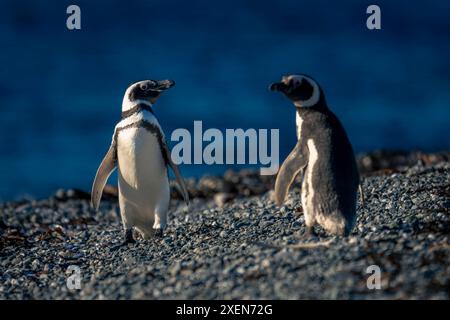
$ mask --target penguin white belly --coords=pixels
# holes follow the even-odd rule
[[[125,224],[129,227],[135,226],[145,234],[149,234],[155,222],[155,214],[159,215],[156,220],[162,217],[164,226],[170,198],[170,192],[166,166],[161,151],[157,137],[153,134],[144,128],[137,127],[133,127],[121,131],[118,135],[118,147],[117,151],[118,161],[119,191],[119,200],[121,208],[121,214]]]
[[[313,179],[312,179],[314,167],[318,159],[318,153],[313,140],[309,139],[307,143],[309,154],[308,164],[303,179],[301,197],[302,206],[305,217],[305,224],[309,227],[313,226],[316,222],[316,218],[317,208],[315,208],[313,199],[314,197],[314,190]]]
[[[298,113],[297,111],[296,114],[296,126],[297,139],[300,140],[302,127],[303,120],[302,119]]]

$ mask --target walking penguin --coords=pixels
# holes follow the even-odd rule
[[[343,126],[333,112],[328,108],[323,91],[317,82],[309,76],[303,74],[283,76],[281,82],[273,83],[269,90],[281,92],[292,101],[296,109],[297,144],[283,163],[276,178],[274,195],[276,203],[280,206],[284,201],[291,185],[298,174],[302,171],[301,201],[305,218],[306,229],[308,234],[313,234],[316,223],[323,227],[327,232],[336,235],[348,235],[354,227],[356,216],[357,191],[359,183],[359,175],[353,150]]]
[[[160,96],[162,92],[174,86],[174,81],[168,80],[157,81],[153,80],[143,80],[135,83],[128,87],[123,98],[122,111],[122,118],[115,128],[111,145],[98,170],[92,187],[91,202],[94,208],[98,209],[103,190],[109,176],[117,166],[118,172],[118,191],[120,212],[125,232],[125,244],[135,241],[133,237],[133,227],[146,238],[155,235],[161,235],[167,223],[167,214],[170,198],[170,192],[168,176],[168,166],[173,170],[186,204],[189,204],[189,196],[183,179],[177,166],[173,162],[160,125],[151,107]]]

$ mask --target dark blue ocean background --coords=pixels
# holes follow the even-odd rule
[[[284,159],[295,143],[294,109],[284,97],[267,90],[268,85],[288,73],[307,73],[318,79],[325,91],[330,106],[342,121],[357,153],[378,149],[389,149],[437,151],[450,149],[450,1],[283,1],[19,1],[0,1],[0,100],[0,199],[9,200],[25,196],[46,197],[60,187],[89,189],[96,170],[109,145],[114,126],[118,119],[124,90],[132,82],[142,79],[174,79],[177,84],[158,101],[154,109],[168,137],[175,128],[193,129],[193,120],[203,120],[203,128],[280,128],[280,160]],[[230,168],[238,169],[243,166],[210,166],[182,165],[181,169],[185,177],[220,173]],[[366,27],[366,7],[374,2],[382,9],[382,31],[369,31]],[[82,31],[66,30],[66,7],[71,4],[80,5],[82,14]]]

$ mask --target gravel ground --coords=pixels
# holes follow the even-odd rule
[[[407,167],[393,169],[379,168],[364,178],[365,205],[358,204],[358,223],[349,237],[327,237],[320,228],[317,237],[306,237],[298,186],[292,190],[284,207],[278,209],[270,198],[271,177],[262,179],[252,171],[228,172],[224,177],[187,181],[193,198],[188,212],[175,191],[171,205],[170,222],[164,236],[113,250],[114,246],[124,239],[113,188],[109,188],[98,214],[90,209],[86,193],[76,190],[60,190],[49,199],[0,204],[0,299],[259,299],[415,299],[450,299],[449,239],[450,221],[450,161],[437,158],[431,165],[423,160]],[[379,265],[381,272],[381,290],[368,290],[366,268],[371,265]],[[66,271],[72,265],[79,266],[81,274],[81,289],[69,291],[66,282],[70,274]],[[312,248],[295,246],[299,243],[319,243],[326,243]]]

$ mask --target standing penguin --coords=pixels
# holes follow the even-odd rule
[[[304,170],[301,192],[301,198],[307,233],[312,234],[316,223],[322,226],[327,232],[337,235],[349,235],[356,221],[356,212],[357,190],[359,183],[359,176],[356,162],[352,148],[345,131],[339,120],[328,108],[323,91],[315,80],[308,76],[301,74],[283,77],[281,82],[272,84],[269,90],[282,92],[294,103],[296,110],[297,143],[280,168],[275,184],[275,200],[278,206],[283,203],[291,185],[297,175]]]
[[[122,110],[122,119],[115,127],[111,145],[98,170],[92,188],[91,201],[94,208],[98,210],[102,193],[110,173],[118,166],[118,185],[119,203],[122,220],[125,231],[125,243],[134,242],[133,233],[135,227],[146,239],[155,234],[161,234],[166,225],[170,196],[170,192],[168,176],[168,165],[173,170],[185,201],[188,206],[189,201],[187,189],[178,168],[172,161],[169,149],[165,141],[164,134],[153,112],[152,106],[164,90],[168,89],[174,85],[174,81],[168,80],[159,81],[145,80],[132,84],[126,91],[123,99]]]

